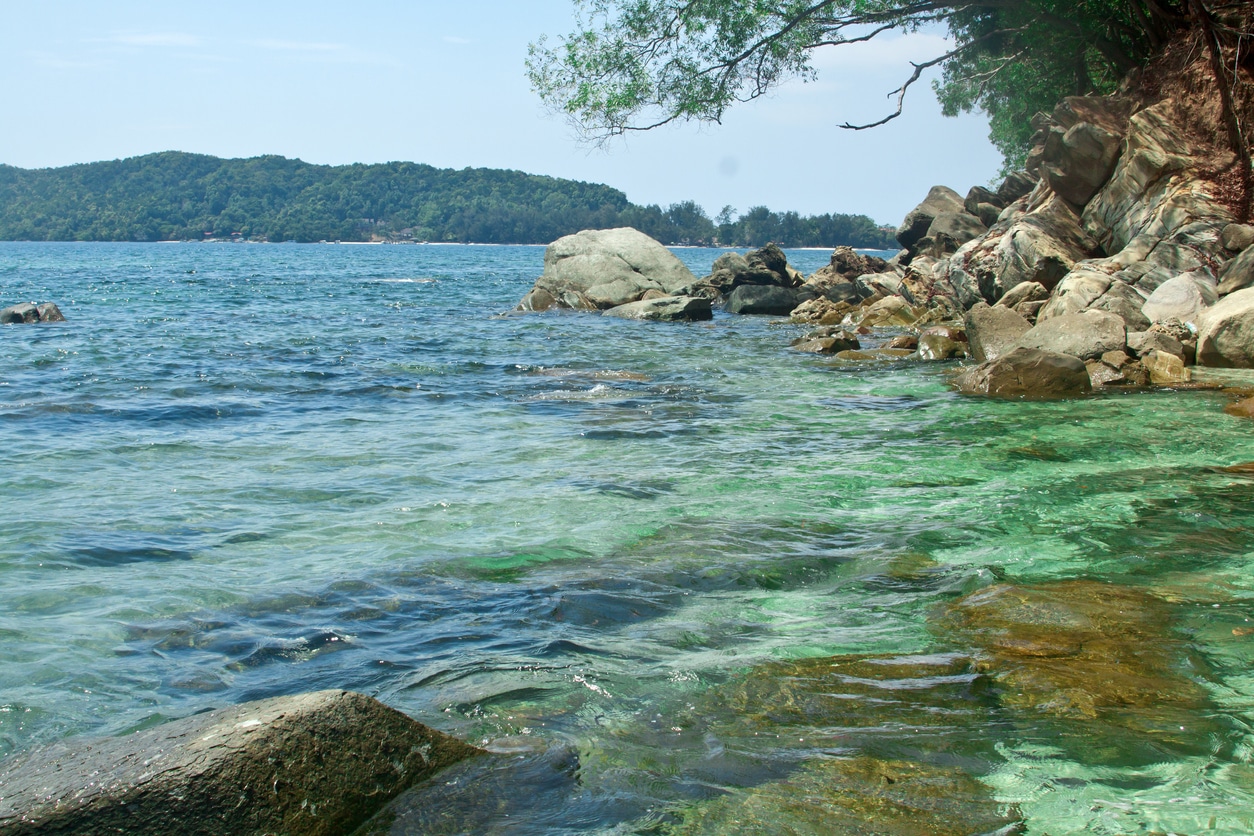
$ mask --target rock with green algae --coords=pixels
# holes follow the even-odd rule
[[[967,836],[971,834],[1009,834],[1022,832],[1018,811],[1012,805],[998,804],[989,788],[958,769],[909,762],[854,757],[821,759],[809,763],[789,778],[727,795],[684,811],[678,824],[666,832],[679,836],[734,833],[740,836],[831,836]]]
[[[933,625],[936,632],[973,650],[977,668],[993,678],[999,704],[1040,733],[1056,734],[1055,742],[1086,762],[1154,762],[1169,756],[1208,751],[1219,729],[1210,718],[1212,706],[1207,693],[1197,679],[1201,666],[1182,639],[1172,632],[1170,607],[1163,601],[1134,588],[1087,580],[1074,580],[1032,586],[996,585],[964,597],[949,607]]]

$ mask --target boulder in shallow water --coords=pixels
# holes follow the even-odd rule
[[[856,308],[847,302],[834,302],[826,298],[815,298],[802,303],[790,312],[790,318],[793,322],[804,324],[839,325],[849,313]]]
[[[727,298],[725,308],[729,313],[747,315],[759,315],[788,316],[806,297],[796,289],[769,285],[741,285],[733,290]]]
[[[672,297],[667,296],[651,298],[614,307],[603,312],[603,316],[637,320],[666,321],[702,321],[712,319],[711,303],[708,299],[684,296]]]
[[[1201,312],[1215,303],[1218,298],[1215,280],[1207,271],[1194,271],[1171,278],[1157,287],[1146,300],[1142,309],[1151,322],[1159,322],[1173,317],[1185,323],[1196,323]]]
[[[1148,373],[1150,382],[1155,385],[1164,386],[1176,385],[1186,383],[1191,380],[1191,376],[1181,357],[1168,352],[1152,349],[1141,356],[1140,361]]]
[[[993,360],[965,371],[955,381],[960,392],[969,395],[983,395],[1002,398],[1038,399],[1050,399],[1082,396],[1092,391],[1092,385],[1086,365],[1074,356],[1026,348],[1018,348]]]
[[[1023,335],[1031,329],[1031,324],[1020,314],[1007,308],[998,306],[991,307],[981,302],[967,312],[964,325],[969,341],[969,353],[978,363],[996,359],[1014,346]]]
[[[1069,355],[1083,360],[1097,358],[1109,351],[1123,351],[1126,347],[1127,330],[1122,317],[1103,311],[1087,310],[1080,313],[1060,316],[1037,324],[1020,338],[1018,346]]]
[[[342,691],[322,692],[263,700],[193,716],[117,738],[59,743],[11,760],[0,768],[0,831],[9,836],[50,833],[70,833],[89,836],[119,833],[136,834],[338,834],[350,832],[401,790],[447,766],[480,752],[475,748],[425,726],[365,695]]]
[[[604,230],[587,230],[558,239],[546,249],[543,274],[519,307],[524,310],[543,310],[553,306],[582,310],[605,309],[641,299],[649,289],[671,294],[694,282],[695,278],[685,265],[665,247],[645,234],[629,227]]]

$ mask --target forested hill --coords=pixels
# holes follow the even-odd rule
[[[759,246],[771,240],[785,246],[826,246],[891,247],[891,237],[866,216],[777,214],[761,206],[717,226],[700,207],[691,201],[666,207],[632,205],[623,193],[607,186],[496,169],[439,169],[421,164],[398,162],[372,165],[322,166],[276,156],[232,160],[175,151],[126,159],[34,171],[0,165],[0,240],[81,241],[150,241],[240,237],[268,241],[371,240],[500,243],[545,243],[580,229],[633,226],[666,243],[713,243]]]

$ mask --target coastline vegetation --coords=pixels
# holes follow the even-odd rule
[[[667,244],[761,246],[771,241],[787,246],[894,248],[893,233],[863,215],[827,214],[809,217],[757,207],[739,216],[727,206],[715,221],[694,201],[664,207],[633,205],[622,191],[603,185],[495,169],[440,169],[410,162],[324,166],[278,156],[232,159],[178,152],[164,152],[126,159],[35,170],[0,165],[0,240],[71,241],[153,241],[223,239],[312,242],[319,240],[543,244],[586,228],[634,227]]]

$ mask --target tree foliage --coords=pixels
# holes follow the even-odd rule
[[[531,83],[546,103],[567,115],[591,139],[600,140],[677,121],[720,121],[729,106],[762,96],[786,80],[814,78],[814,52],[926,27],[945,27],[951,36],[952,49],[941,55],[921,56],[895,94],[897,109],[874,124],[842,126],[858,130],[884,123],[900,114],[906,93],[930,66],[942,68],[936,87],[946,113],[980,108],[991,117],[992,138],[1011,162],[1025,151],[1030,117],[1064,96],[1108,91],[1128,70],[1145,62],[1174,30],[1188,23],[1186,3],[1173,0],[766,0],[576,0],[577,30],[554,45],[543,40],[532,46],[528,66]]]
[[[582,229],[633,226],[666,243],[767,243],[729,219],[717,227],[698,204],[685,202],[666,207],[632,205],[621,191],[602,185],[489,169],[446,170],[410,163],[329,167],[273,156],[227,160],[195,154],[168,152],[127,159],[40,170],[0,166],[0,240],[91,241],[155,241],[237,237],[275,241],[382,240],[493,243],[545,243]],[[791,212],[779,217],[766,210],[775,220],[775,241],[788,246],[888,246],[886,236],[866,216],[828,215],[804,219]]]

